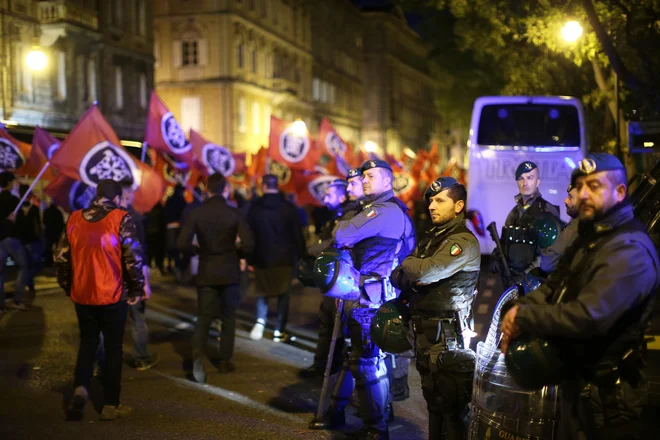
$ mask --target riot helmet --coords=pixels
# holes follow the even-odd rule
[[[305,286],[310,287],[317,287],[313,276],[313,272],[315,260],[315,257],[308,255],[301,258],[298,263],[296,271],[296,276],[299,281]]]
[[[536,236],[538,245],[542,248],[546,248],[553,244],[558,236],[562,229],[561,220],[551,213],[544,210],[534,221],[532,225],[532,228]]]
[[[405,305],[401,299],[396,299],[385,302],[378,310],[372,320],[370,328],[371,337],[373,341],[382,351],[395,354],[400,354],[412,349],[412,339],[409,324],[411,316],[408,306]]]
[[[360,276],[359,272],[353,267],[352,259],[349,251],[338,249],[330,248],[323,251],[314,263],[313,272],[313,278],[315,283],[326,296],[346,300],[357,300],[360,294],[360,290],[359,286]]]
[[[520,387],[527,390],[536,390],[548,385],[555,385],[560,382],[562,366],[561,353],[556,343],[532,334],[524,334],[510,342],[507,350],[505,359],[507,370]]]

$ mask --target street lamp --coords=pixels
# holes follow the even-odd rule
[[[299,120],[294,121],[292,125],[292,129],[295,134],[302,137],[306,135],[307,133],[307,128],[306,124],[303,120],[297,119]]]
[[[365,142],[364,147],[365,151],[369,152],[370,153],[376,152],[378,149],[378,145],[374,142],[369,140]]]
[[[576,41],[582,36],[583,30],[580,24],[576,21],[568,21],[561,30],[561,34],[564,40],[570,43],[572,43]]]
[[[28,67],[29,68],[34,71],[39,71],[44,69],[47,63],[47,58],[44,52],[37,46],[36,46],[28,53],[25,60]]]

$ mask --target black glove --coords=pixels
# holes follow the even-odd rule
[[[403,269],[402,266],[398,266],[392,273],[390,277],[390,282],[394,288],[402,291],[407,290],[411,288],[411,281]]]

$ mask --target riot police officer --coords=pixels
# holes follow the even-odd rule
[[[522,365],[515,359],[530,355],[519,343],[530,337],[517,339],[523,332],[549,338],[546,346],[559,351],[560,365],[552,370],[559,372],[562,385],[560,439],[639,439],[641,405],[646,392],[646,385],[641,373],[644,327],[651,314],[660,271],[656,250],[642,223],[634,218],[632,206],[627,196],[627,178],[625,168],[615,156],[593,152],[580,162],[576,186],[579,199],[579,231],[577,239],[566,251],[544,285],[518,301],[505,313],[502,323],[502,350],[507,353],[507,365]],[[532,371],[510,369],[509,373],[543,379],[545,362],[540,362]]]
[[[318,257],[322,251],[332,244],[332,232],[337,223],[341,220],[350,220],[357,212],[357,200],[350,200],[347,193],[348,181],[352,172],[359,177],[358,169],[350,170],[346,180],[336,179],[329,184],[325,191],[324,203],[331,213],[331,218],[320,232],[318,242],[309,248],[308,252],[312,258]],[[334,298],[324,296],[319,310],[319,337],[315,353],[314,363],[309,367],[299,372],[299,377],[306,378],[323,377],[331,343],[334,319],[337,310]],[[342,337],[337,342],[332,359],[333,363],[332,373],[336,372],[341,364],[342,360],[341,354],[344,346]]]
[[[508,215],[502,230],[501,240],[504,253],[515,282],[519,281],[528,271],[539,265],[539,258],[542,249],[537,240],[536,234],[533,230],[533,223],[538,217],[550,214],[558,219],[560,215],[559,208],[546,201],[541,195],[538,189],[540,183],[538,166],[533,162],[525,161],[518,166],[515,173],[519,194],[515,196],[516,205]]]
[[[471,308],[479,275],[481,259],[479,242],[466,226],[465,212],[466,188],[451,177],[441,177],[432,183],[425,193],[434,226],[427,233],[415,249],[392,274],[392,284],[403,290],[401,298],[409,301],[415,338],[417,368],[421,376],[423,393],[429,412],[429,439],[463,439],[465,434],[463,419],[467,414],[467,405],[470,401],[475,358],[474,352],[469,349],[470,337],[475,334],[469,329]]]
[[[357,433],[357,438],[372,439],[390,439],[386,421],[390,397],[388,376],[382,353],[370,338],[369,328],[371,320],[377,309],[382,303],[394,297],[395,293],[389,281],[389,276],[397,261],[397,255],[409,242],[411,223],[392,189],[393,176],[391,167],[383,160],[369,160],[362,166],[362,185],[366,199],[362,210],[352,219],[339,222],[333,233],[335,245],[340,248],[350,248],[355,269],[359,274],[359,299],[352,301],[344,300],[344,311],[347,318],[352,347],[346,359],[331,400],[330,406],[322,421],[314,421],[309,427],[326,429],[338,427],[345,422],[344,410],[349,402],[353,387],[352,380],[347,380],[346,375],[352,375],[355,381],[364,428]]]

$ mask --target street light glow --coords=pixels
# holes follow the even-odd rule
[[[26,64],[30,69],[35,71],[39,71],[44,69],[47,63],[47,58],[44,52],[38,48],[35,48],[29,52],[26,57]]]
[[[375,142],[371,141],[366,141],[364,145],[364,148],[367,152],[372,153],[377,151],[378,150],[378,146]]]
[[[564,40],[571,43],[576,41],[583,34],[583,30],[580,24],[576,21],[568,21],[561,30],[561,34]]]
[[[301,120],[295,120],[292,125],[292,129],[296,135],[301,136],[305,136],[307,133],[307,127],[305,122]]]

